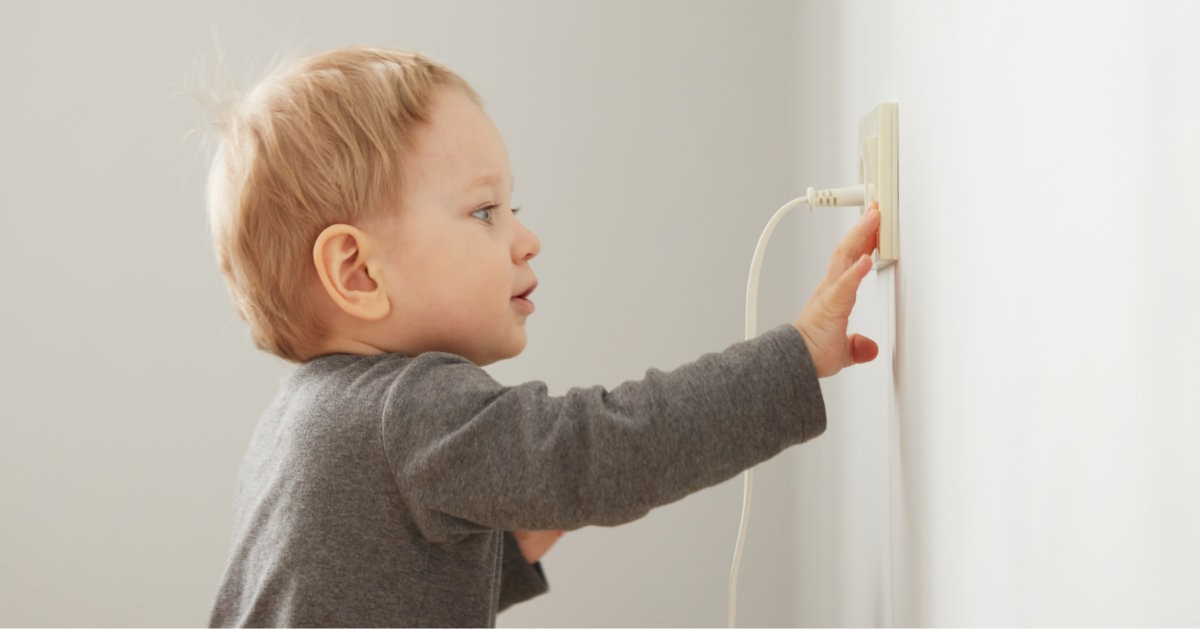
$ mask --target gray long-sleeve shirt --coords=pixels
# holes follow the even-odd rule
[[[652,368],[643,379],[613,387],[574,388],[562,396],[550,396],[541,381],[505,387],[463,357],[445,353],[323,356],[304,363],[285,379],[255,430],[240,469],[235,508],[234,544],[210,619],[211,625],[332,626],[494,626],[497,611],[547,591],[541,569],[524,561],[510,530],[574,529],[589,525],[611,526],[638,519],[652,509],[728,479],[787,448],[824,432],[825,412],[818,381],[803,339],[792,325],[785,325],[666,373]]]

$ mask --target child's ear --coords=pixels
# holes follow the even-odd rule
[[[324,229],[317,238],[313,248],[313,257],[320,280],[329,297],[344,312],[359,319],[375,321],[386,317],[390,311],[390,302],[380,277],[382,262],[381,253],[366,233],[351,225],[335,224]]]

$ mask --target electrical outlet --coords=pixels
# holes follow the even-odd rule
[[[876,269],[887,267],[898,260],[898,207],[899,197],[898,156],[898,108],[896,103],[882,103],[863,118],[860,124],[860,157],[859,181],[869,186],[862,214],[872,200],[878,201],[881,218],[879,234],[879,245],[873,256]]]

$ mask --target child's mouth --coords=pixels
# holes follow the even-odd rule
[[[519,294],[512,297],[511,301],[517,304],[518,308],[525,312],[527,314],[532,314],[535,308],[534,303],[528,298],[537,286],[536,282],[522,293]]]

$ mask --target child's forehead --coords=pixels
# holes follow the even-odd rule
[[[435,189],[442,194],[461,195],[465,196],[480,192],[505,190],[511,193],[515,185],[515,179],[511,174],[506,163],[487,162],[486,160],[471,160],[458,159],[435,163],[415,164],[416,168],[410,171],[411,177],[407,179],[408,183],[423,187]]]
[[[515,177],[502,175],[499,171],[491,170],[492,171],[485,170],[480,173],[466,186],[466,190],[469,192],[479,188],[502,188],[506,178],[508,179],[508,185],[510,192],[515,186]]]
[[[466,196],[485,189],[511,192],[513,185],[511,170],[505,145],[497,128],[479,105],[458,89],[447,89],[438,93],[431,103],[429,121],[415,135],[405,165],[408,183],[442,195]]]

